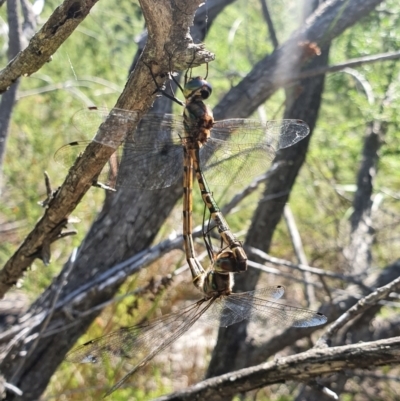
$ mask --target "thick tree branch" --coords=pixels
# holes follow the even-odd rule
[[[203,400],[216,401],[223,400],[228,396],[232,397],[234,394],[241,393],[260,388],[273,384],[291,381],[307,381],[322,375],[335,373],[354,368],[363,369],[393,364],[397,364],[400,356],[400,336],[388,339],[323,349],[313,349],[303,353],[279,359],[256,366],[240,370],[204,381],[184,390],[157,399],[156,401],[188,401]]]
[[[280,219],[283,209],[300,168],[305,158],[310,138],[310,135],[297,144],[281,151],[275,156],[275,163],[279,164],[277,171],[269,180],[263,196],[270,201],[259,203],[247,236],[245,244],[268,252],[274,230]],[[250,346],[245,340],[247,333],[247,322],[243,321],[239,324],[226,328],[220,328],[217,345],[213,350],[213,354],[206,377],[218,376],[230,370],[234,370],[253,364],[250,358],[250,353],[244,350]],[[298,118],[307,122],[312,130],[316,122],[323,89],[324,75],[314,79],[308,79],[301,81],[298,86],[299,91],[288,101],[284,118]],[[251,269],[240,281],[236,279],[235,290],[241,292],[254,290],[261,272]],[[326,65],[330,48],[325,47],[321,57],[313,59],[308,67],[311,68],[322,65]],[[312,329],[298,332],[288,340],[294,343],[299,336],[305,336],[311,333]],[[279,197],[273,196],[277,194],[284,194]]]
[[[354,197],[353,204],[354,211],[351,217],[351,229],[350,242],[348,246],[343,252],[348,262],[347,270],[361,277],[367,273],[371,262],[371,249],[375,236],[375,231],[372,225],[372,215],[371,217],[373,186],[373,181],[376,175],[379,158],[378,153],[384,139],[386,128],[386,124],[379,122],[369,122],[362,152],[362,161],[357,176],[357,190]]]
[[[70,293],[85,283],[89,283],[112,266],[149,246],[157,231],[154,227],[160,225],[171,209],[159,199],[163,199],[167,204],[167,195],[177,198],[181,193],[181,182],[177,191],[172,187],[165,191],[135,191],[130,188],[124,188],[116,193],[106,204],[104,209],[80,248],[69,281],[64,285],[63,272],[31,307],[30,312],[37,319],[25,334],[29,333],[30,339],[39,332],[46,315],[42,313],[54,299],[59,287],[63,287],[48,328],[49,332],[63,325],[67,328],[60,333],[42,336],[34,351],[29,353],[29,357],[24,357],[20,350],[29,348],[33,343],[29,341],[25,342],[22,334],[19,341],[13,342],[1,364],[1,372],[7,372],[7,379],[13,377],[12,383],[22,389],[26,400],[35,400],[39,398],[54,371],[64,358],[65,354],[80,335],[88,326],[99,311],[92,308],[105,302],[112,298],[121,282],[113,281],[113,285],[103,287],[95,286],[89,295],[81,297],[74,310],[62,310],[56,309]],[[184,68],[189,66],[195,56],[195,64],[210,60],[213,57],[200,46],[194,45],[188,38],[187,34],[199,1],[195,0],[169,1],[165,0],[155,3],[150,0],[143,0],[143,10],[152,10],[146,17],[147,25],[156,24],[161,25],[150,29],[149,40],[137,66],[130,75],[129,80],[117,103],[117,107],[135,111],[134,115],[142,114],[154,101],[156,87],[153,76],[161,86],[168,73],[178,65]],[[29,263],[22,257],[30,249],[40,251],[46,237],[48,224],[58,220],[64,214],[68,214],[90,186],[94,176],[99,172],[113,150],[95,141],[87,149],[71,169],[66,181],[51,202],[46,213],[33,232],[17,253],[18,259],[14,256],[14,261],[19,267]],[[82,319],[73,319],[77,324],[70,328],[71,316],[78,316],[81,311],[92,310],[92,314]],[[115,130],[119,126],[114,124],[114,141],[123,139],[124,130]],[[114,119],[110,118],[98,130],[98,135],[104,134],[108,124],[112,124]],[[156,18],[162,12],[163,19]],[[23,368],[18,368],[22,360]],[[17,368],[19,374],[14,377]],[[28,254],[32,259],[35,255]],[[127,274],[123,271],[121,277]]]

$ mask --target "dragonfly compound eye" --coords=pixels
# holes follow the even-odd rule
[[[200,91],[200,93],[203,100],[207,99],[210,95],[211,95],[212,91],[211,87],[206,87],[204,88]]]

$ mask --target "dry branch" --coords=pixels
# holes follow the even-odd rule
[[[379,301],[386,299],[392,291],[393,292],[400,290],[400,277],[388,284],[379,288],[375,291],[360,300],[335,321],[318,341],[317,347],[324,347],[331,339],[342,327],[356,316],[359,315],[367,310],[372,306],[377,305]]]
[[[53,13],[48,20],[43,26],[32,38],[28,46],[22,51],[18,53],[0,73],[0,93],[4,92],[19,78],[23,76],[29,76],[40,69],[43,65],[51,60],[51,57],[89,13],[92,7],[96,4],[98,0],[65,0]]]
[[[189,388],[158,399],[155,401],[191,401],[200,400],[219,401],[228,396],[264,387],[273,384],[291,381],[307,381],[318,377],[322,375],[331,374],[354,368],[362,369],[393,364],[397,364],[400,356],[400,336],[388,339],[323,349],[312,349],[306,352],[265,363],[253,367],[240,370],[204,381]]]
[[[103,238],[99,235],[94,238],[89,238],[92,248],[84,251],[78,256],[82,259],[80,264],[75,266],[76,270],[74,272],[79,278],[81,286],[83,282],[89,286],[91,281],[96,279],[97,275],[102,273],[106,267],[106,264],[113,266],[107,254],[107,240],[112,239],[115,248],[122,244],[116,252],[120,257],[128,246],[132,252],[138,251],[145,241],[149,240],[149,235],[147,232],[153,230],[154,224],[150,219],[146,220],[146,228],[150,229],[135,232],[132,228],[137,228],[147,216],[142,217],[150,207],[151,208],[157,204],[144,201],[148,198],[143,199],[139,198],[140,202],[135,203],[135,210],[133,214],[130,210],[129,221],[138,220],[135,227],[132,223],[129,227],[130,233],[127,232],[125,226],[119,227],[119,232],[109,225],[109,226],[99,224],[97,227],[103,230]],[[66,330],[61,342],[59,336],[43,341],[35,352],[35,356],[26,361],[26,365],[23,378],[20,382],[23,385],[34,395],[38,395],[43,389],[43,381],[48,380],[50,370],[61,361],[66,349],[73,341],[78,336],[77,332],[81,332],[89,323],[85,322],[71,330]],[[96,305],[113,296],[113,292],[109,289],[103,287],[97,291],[93,291],[90,306],[87,300],[81,302],[77,311],[88,310],[92,305]],[[277,66],[272,64],[265,68],[266,74],[253,82],[248,84],[259,86],[263,80],[264,89],[261,88],[263,100],[267,99],[276,88],[271,81],[271,76],[267,75],[269,71],[273,70]],[[52,318],[52,324],[49,328],[56,326],[60,328],[60,324],[68,323],[68,320],[63,313],[56,312]],[[245,103],[247,111],[253,112],[255,103],[241,93],[241,97],[237,107],[241,108]],[[14,356],[8,357],[9,365],[4,366],[13,368],[14,361],[12,358],[18,359],[24,350],[24,346],[19,344],[15,348]],[[321,36],[327,35],[324,29],[328,29],[330,24],[319,23],[317,19],[311,23],[315,24],[314,29],[322,29]],[[46,300],[46,293],[42,298],[37,301],[35,305],[39,305],[38,310],[42,311]],[[72,291],[80,285],[75,281],[71,280],[66,291]],[[348,18],[349,14],[343,13],[339,18],[335,13],[333,16],[335,20],[342,18]],[[102,258],[103,265],[96,269],[101,264],[98,264],[99,258],[96,259],[96,250]],[[47,295],[54,293],[54,288],[58,284],[56,279],[53,287],[48,290]],[[367,0],[363,2],[367,8],[378,1],[372,2]],[[240,116],[235,114],[235,110],[229,107],[229,101],[226,108],[233,113],[234,118]],[[117,221],[117,213],[114,208],[114,213],[112,221]],[[66,293],[61,296],[60,302],[63,302],[68,295]],[[93,266],[87,264],[87,260],[92,261],[91,257],[94,259]],[[120,202],[120,207],[125,213],[124,218],[127,217],[127,209],[123,209]],[[163,66],[157,65],[152,66],[158,67],[161,75]],[[349,16],[354,19],[358,17],[354,12]],[[142,85],[147,83],[154,84],[148,80],[142,82]],[[337,36],[340,32],[334,31],[333,36]],[[144,86],[140,86],[136,89],[141,90]],[[152,209],[152,215],[157,215]],[[265,84],[269,89],[265,91]],[[167,201],[163,205],[165,210]],[[28,341],[25,345],[29,347]],[[110,215],[107,216],[110,222]],[[329,3],[339,3],[336,1]],[[132,197],[128,200],[132,202]],[[148,79],[148,75],[144,78]],[[147,208],[143,208],[144,204]],[[43,314],[41,319],[43,322]]]

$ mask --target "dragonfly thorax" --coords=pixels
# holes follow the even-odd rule
[[[214,122],[213,114],[209,108],[201,101],[192,101],[190,104],[186,105],[183,115],[185,132],[186,136],[190,138],[200,146],[206,142],[210,136],[210,131],[213,126]]]
[[[232,292],[232,288],[234,284],[234,279],[232,273],[226,274],[227,273],[221,274],[213,270],[209,270],[205,275],[204,281],[202,285],[202,290],[204,294],[207,298],[217,297],[223,295],[230,295]]]
[[[203,101],[208,98],[212,91],[211,87],[206,81],[199,77],[197,77],[189,81],[185,86],[183,91],[186,101],[184,112],[183,111],[184,127],[186,136],[190,138],[197,147],[201,147],[206,142],[210,136],[210,131],[214,124],[213,114],[211,110]]]

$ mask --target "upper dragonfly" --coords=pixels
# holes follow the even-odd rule
[[[194,258],[191,240],[191,222],[187,216],[191,216],[191,175],[194,170],[204,200],[223,240],[229,249],[228,258],[216,257],[213,269],[228,272],[241,272],[247,269],[247,257],[239,240],[233,235],[212,194],[210,187],[227,185],[233,182],[239,182],[265,172],[279,149],[288,147],[298,142],[309,134],[309,128],[306,123],[300,120],[261,121],[248,119],[234,119],[215,121],[211,111],[204,102],[212,93],[211,85],[199,76],[189,80],[182,89],[185,98],[183,118],[172,115],[150,113],[143,118],[138,128],[131,133],[129,126],[139,118],[136,112],[114,109],[110,112],[118,123],[118,129],[126,127],[127,136],[120,155],[111,159],[110,164],[104,168],[99,178],[108,185],[117,186],[127,186],[144,189],[156,189],[168,187],[177,180],[184,165],[184,234],[186,255],[194,280],[201,274],[200,264]],[[61,147],[55,154],[55,160],[69,167],[90,141],[75,141]],[[101,121],[105,111],[95,109],[83,112],[74,118],[86,123],[94,115]],[[109,136],[93,139],[117,149],[121,143],[113,141],[111,131]],[[115,181],[109,182],[110,171],[120,162],[118,175]]]

